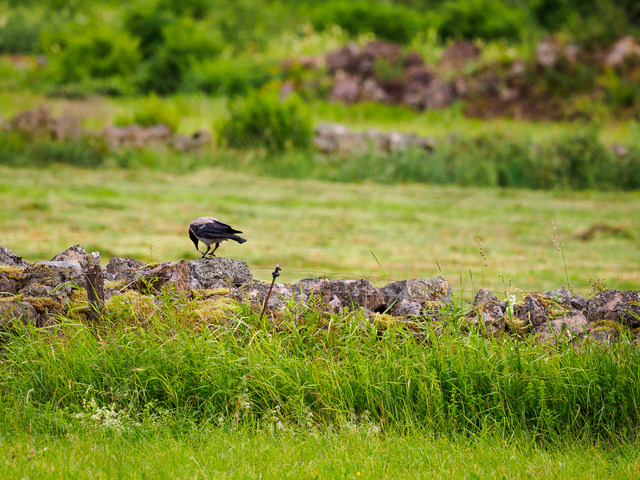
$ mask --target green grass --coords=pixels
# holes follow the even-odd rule
[[[637,447],[603,448],[581,444],[549,449],[533,445],[527,439],[459,438],[453,440],[433,439],[419,435],[395,435],[373,436],[360,429],[353,432],[327,433],[289,432],[273,435],[268,433],[250,434],[217,430],[198,432],[185,438],[176,437],[167,431],[137,439],[79,434],[67,438],[21,435],[3,440],[0,444],[0,454],[3,458],[3,478],[10,479],[32,476],[43,479],[56,478],[107,478],[111,479],[174,478],[281,478],[310,479],[316,478],[437,479],[543,478],[574,479],[594,478],[635,479],[640,468]]]
[[[57,328],[41,329],[20,328],[3,334],[0,370],[0,452],[4,479],[35,475],[39,478],[124,478],[189,477],[348,478],[635,478],[640,466],[637,440],[640,363],[637,347],[627,339],[614,345],[560,343],[554,347],[509,338],[489,339],[475,333],[460,334],[460,311],[454,308],[445,315],[441,336],[426,325],[416,333],[395,324],[368,322],[359,312],[328,315],[320,310],[292,307],[262,324],[257,309],[242,304],[224,320],[198,316],[193,302],[163,292],[155,312],[140,314],[135,305],[114,311],[96,335],[74,317]]]
[[[214,215],[243,231],[249,241],[243,245],[223,244],[220,255],[245,259],[257,279],[270,280],[270,273],[278,262],[284,269],[280,281],[288,282],[311,276],[347,277],[375,276],[379,287],[392,280],[445,275],[458,293],[477,291],[482,285],[477,237],[482,241],[488,264],[484,272],[484,286],[499,292],[516,288],[526,291],[557,288],[566,283],[564,265],[552,242],[554,220],[562,236],[570,281],[579,293],[586,294],[590,292],[589,280],[598,277],[614,288],[639,289],[640,273],[636,269],[640,240],[640,194],[636,192],[567,192],[469,188],[447,186],[352,184],[266,178],[207,168],[182,174],[168,174],[145,170],[89,170],[58,166],[41,169],[0,168],[0,244],[31,261],[48,259],[77,242],[89,250],[101,250],[104,263],[112,256],[129,256],[153,262],[198,258],[186,234],[189,222],[199,215]],[[623,228],[618,232],[599,232],[586,242],[575,236],[597,224]]]

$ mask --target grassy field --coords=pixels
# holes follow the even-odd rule
[[[640,468],[637,436],[640,363],[637,346],[627,339],[606,348],[594,341],[576,346],[562,341],[553,348],[533,341],[487,338],[473,331],[461,335],[456,314],[451,311],[438,335],[427,324],[419,338],[401,325],[370,323],[358,312],[329,315],[315,310],[290,308],[269,322],[260,323],[258,310],[242,304],[223,320],[199,316],[196,302],[164,293],[153,310],[139,310],[134,302],[112,311],[107,329],[90,330],[74,315],[55,329],[20,328],[2,334],[2,360],[0,367],[0,450],[3,478],[164,478],[596,478],[636,478]]]
[[[551,235],[561,234],[569,280],[582,295],[590,292],[589,281],[599,278],[612,288],[639,289],[640,195],[636,192],[577,192],[482,189],[420,185],[349,184],[264,178],[216,169],[205,169],[174,175],[145,170],[87,170],[60,166],[46,169],[0,169],[0,223],[0,243],[31,261],[48,259],[72,245],[80,243],[88,249],[101,251],[105,264],[111,256],[129,256],[155,262],[198,258],[187,236],[187,224],[198,215],[213,215],[244,231],[249,241],[245,244],[223,244],[220,255],[245,259],[255,276],[266,281],[277,262],[285,269],[280,280],[289,283],[301,278],[326,275],[335,278],[374,277],[379,287],[394,280],[443,274],[458,292],[469,294],[484,285],[498,292],[518,288],[524,291],[558,288],[567,282],[562,255],[557,253]],[[591,238],[578,238],[593,228]],[[481,259],[479,238],[486,258]],[[552,219],[560,230],[554,233]]]
[[[267,433],[249,435],[243,432],[227,432],[213,429],[196,433],[185,439],[176,438],[169,432],[161,432],[149,438],[133,438],[82,434],[61,438],[36,437],[25,435],[0,443],[0,454],[6,459],[2,468],[4,479],[33,478],[49,479],[60,478],[132,479],[155,478],[207,479],[258,478],[326,479],[338,478],[361,479],[501,479],[536,479],[540,478],[573,479],[597,478],[608,479],[634,479],[640,474],[637,448],[607,449],[583,445],[569,445],[561,449],[542,448],[525,439],[479,438],[433,439],[420,435],[372,435],[361,429],[339,433],[284,432],[275,435]],[[131,456],[131,449],[139,453]]]

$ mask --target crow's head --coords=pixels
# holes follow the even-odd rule
[[[194,244],[197,251],[198,250],[199,252],[198,245],[198,239],[191,230],[190,228],[189,230],[189,234],[190,238]]]

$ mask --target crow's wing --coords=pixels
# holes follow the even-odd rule
[[[242,233],[242,232],[234,229],[228,224],[218,221],[212,221],[195,227],[194,232],[197,237],[208,239],[225,238],[233,238],[235,233]]]

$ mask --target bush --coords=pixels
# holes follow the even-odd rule
[[[136,107],[132,114],[121,114],[116,117],[115,124],[121,126],[135,124],[147,127],[162,124],[167,126],[174,132],[176,131],[179,123],[180,114],[177,107],[171,104],[168,105],[154,94],[151,94],[148,98],[143,100],[141,105]]]
[[[229,108],[230,116],[218,129],[220,139],[224,140],[229,146],[236,148],[265,148],[270,151],[281,151],[290,148],[307,148],[311,142],[313,131],[310,115],[297,96],[291,95],[285,100],[279,99],[276,95],[268,94],[251,93],[244,101],[229,101]]]
[[[125,32],[106,25],[93,25],[86,28],[73,30],[46,35],[44,41],[44,48],[49,58],[48,73],[54,82],[61,83],[77,82],[87,79],[103,79],[129,75],[133,74],[141,59],[137,40]]]
[[[259,88],[273,79],[280,70],[270,62],[260,62],[248,57],[240,57],[238,58],[218,58],[201,62],[194,64],[190,71],[186,74],[184,84],[186,90],[203,92],[209,94],[217,94],[230,96],[245,95],[250,91]]]
[[[182,85],[184,75],[192,65],[205,59],[217,56],[221,50],[221,43],[217,34],[204,22],[199,22],[187,17],[180,17],[166,24],[161,29],[161,42],[143,64],[137,82],[142,91],[147,92],[151,91],[161,94],[169,94],[178,90]]]
[[[471,40],[479,38],[486,40],[504,39],[509,40],[519,40],[522,32],[526,27],[525,14],[521,9],[512,8],[499,0],[454,0],[445,4],[443,8],[443,18],[438,31],[439,35],[443,40],[456,39],[464,39]]]
[[[575,133],[560,137],[552,147],[554,152],[559,158],[559,175],[565,186],[576,190],[600,188],[611,188],[614,184],[616,176],[620,173],[619,168],[613,153],[609,150],[599,141],[596,128],[586,128]]]
[[[378,38],[400,44],[408,44],[423,27],[425,22],[423,14],[398,4],[358,1],[335,0],[324,3],[312,12],[312,21],[315,28],[320,29],[333,25],[338,25],[354,37],[364,33],[374,33]]]
[[[0,21],[0,53],[40,53],[42,49],[39,35],[47,20],[42,11],[29,11],[22,8],[10,11],[5,18],[4,22]]]

